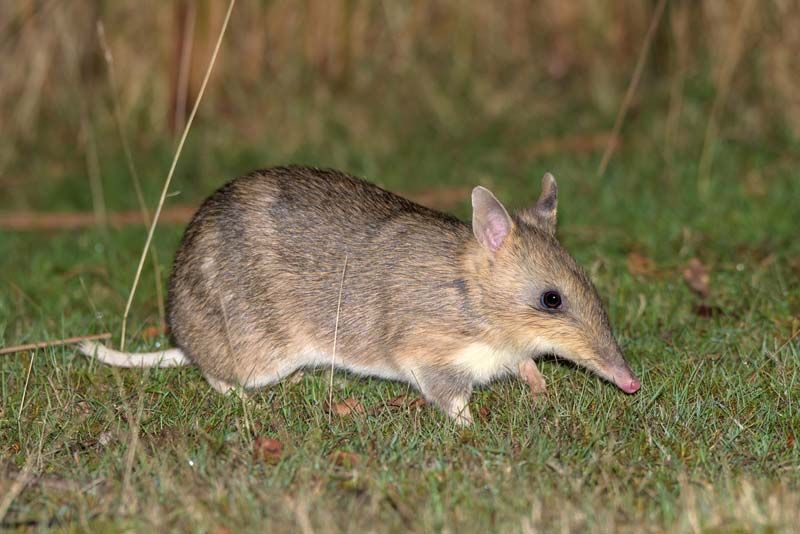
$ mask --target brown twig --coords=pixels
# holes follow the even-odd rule
[[[0,214],[0,230],[15,231],[49,231],[82,229],[97,226],[97,220],[93,212],[51,212],[15,211]],[[433,209],[449,211],[468,199],[470,188],[456,186],[425,189],[405,194],[411,200]],[[187,224],[199,206],[191,204],[176,204],[162,210],[159,220],[159,224]],[[142,223],[142,211],[107,212],[108,223],[113,229]]]
[[[76,343],[84,341],[107,339],[111,338],[111,333],[103,333],[101,334],[75,337],[57,340],[33,343],[9,347],[7,347],[0,349],[0,354],[9,354],[31,350]]]
[[[19,211],[15,212],[0,213],[0,229],[14,231],[45,231],[78,229],[92,227],[97,225],[97,220],[94,214],[90,212],[44,212]],[[179,204],[163,211],[160,222],[175,224],[184,224],[188,222],[196,210],[196,206]],[[133,211],[107,213],[109,226],[116,228],[137,224],[141,224],[141,212]]]

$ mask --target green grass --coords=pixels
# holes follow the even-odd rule
[[[184,201],[198,201],[226,179],[255,167],[288,162],[335,166],[367,177],[399,192],[485,183],[516,207],[535,199],[541,173],[552,170],[560,183],[560,239],[590,272],[605,300],[624,351],[644,384],[639,394],[628,397],[594,376],[551,360],[541,363],[550,394],[535,402],[521,382],[495,382],[473,394],[474,427],[459,430],[430,406],[417,410],[389,408],[391,398],[411,392],[403,384],[336,374],[334,398],[356,397],[368,413],[328,419],[324,406],[329,391],[326,372],[317,371],[256,393],[247,401],[215,395],[195,369],[115,370],[82,357],[70,346],[0,357],[0,501],[27,462],[35,478],[12,503],[2,526],[100,531],[159,527],[216,532],[259,531],[525,531],[789,531],[800,521],[800,352],[795,336],[800,328],[800,175],[800,146],[778,134],[748,142],[729,132],[717,144],[710,193],[698,194],[696,171],[706,102],[688,100],[683,135],[668,159],[660,137],[664,112],[658,105],[630,120],[622,147],[603,179],[595,176],[600,153],[557,153],[537,159],[525,155],[540,138],[603,130],[612,119],[580,108],[534,122],[527,113],[474,118],[467,107],[445,128],[423,108],[404,123],[397,102],[370,114],[376,136],[360,134],[334,113],[319,125],[323,134],[307,142],[289,143],[274,130],[242,145],[234,131],[200,122],[191,137],[174,186]],[[118,329],[144,236],[142,227],[120,229],[0,234],[0,346]],[[92,209],[83,160],[54,142],[43,147],[40,158],[20,158],[11,171],[39,178],[0,201],[1,208]],[[108,210],[135,209],[130,183],[113,133],[98,138]],[[159,322],[152,270],[147,262],[129,326],[129,348],[146,349],[169,342],[142,333]],[[135,151],[148,199],[155,199],[172,151],[168,140],[138,142]],[[699,301],[684,284],[681,271],[691,257],[699,257],[711,271],[710,303],[724,312],[708,319],[694,313]],[[156,232],[155,243],[165,271],[183,229],[166,225]],[[286,446],[277,463],[253,460],[253,440],[260,436],[276,438]],[[658,269],[651,276],[632,275],[625,264],[631,250],[653,259]],[[359,455],[353,465],[336,465],[331,456],[338,450]],[[315,129],[299,114],[297,130]],[[456,213],[468,217],[466,197]]]

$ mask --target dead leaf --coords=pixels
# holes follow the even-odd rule
[[[389,401],[387,404],[390,408],[397,408],[401,409],[405,408],[414,409],[419,409],[426,405],[425,399],[419,396],[413,397],[406,395],[398,395]]]
[[[353,398],[349,397],[340,402],[333,404],[329,409],[334,415],[341,416],[346,416],[354,413],[357,414],[365,414],[366,410],[360,402]]]
[[[257,461],[264,461],[270,463],[276,463],[280,458],[283,452],[284,444],[276,439],[260,436],[253,440],[253,459]]]
[[[486,420],[484,419],[488,419],[491,413],[487,407],[483,406],[479,408],[478,413],[480,418]]]
[[[630,274],[636,276],[650,276],[654,274],[656,270],[655,262],[650,258],[638,253],[634,251],[627,255],[627,267]]]
[[[82,400],[76,403],[76,407],[77,411],[81,413],[83,415],[87,415],[91,412],[91,408],[90,404],[86,401]]]
[[[709,293],[709,287],[710,277],[707,269],[703,263],[697,258],[691,258],[683,272],[684,279],[687,284],[695,293],[704,298],[708,297]]]
[[[104,448],[110,445],[114,440],[114,435],[110,432],[107,431],[100,433],[97,439],[97,444]]]
[[[150,326],[145,328],[142,332],[142,337],[147,338],[151,338],[158,337],[166,333],[166,327],[163,325],[159,326]]]
[[[717,306],[709,305],[700,303],[694,307],[694,312],[698,317],[705,318],[712,318],[721,316],[726,315],[725,311],[721,308]]]
[[[331,453],[328,457],[333,464],[341,467],[350,468],[356,467],[361,462],[361,457],[357,453],[338,450]]]

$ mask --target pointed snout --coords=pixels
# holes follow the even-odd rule
[[[626,393],[633,394],[637,392],[641,387],[641,382],[626,365],[623,367],[616,367],[611,370],[612,378],[613,383],[620,389]]]

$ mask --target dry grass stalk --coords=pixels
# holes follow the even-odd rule
[[[657,29],[660,23],[666,4],[666,0],[659,0],[652,17],[650,24],[637,60],[635,68],[627,90],[617,114],[612,132],[612,136],[607,145],[598,169],[598,175],[603,176],[612,155],[617,144],[616,140],[619,136],[622,125],[640,81],[643,70]]]
[[[288,0],[240,5],[242,15],[231,22],[231,55],[221,67],[226,80],[226,97],[203,104],[244,121],[276,106],[271,98],[256,112],[257,98],[247,100],[245,113],[229,96],[250,93],[268,78],[282,91],[293,93],[313,75],[315,89],[329,86],[365,88],[399,76],[422,83],[438,70],[446,80],[473,79],[478,70],[502,92],[509,71],[533,85],[547,78],[565,81],[574,89],[599,88],[594,98],[613,102],[613,81],[642,49],[636,45],[652,20],[651,4],[627,0],[559,2],[555,0],[507,0],[491,7],[482,4],[442,2],[376,3],[365,0],[344,1],[310,0],[302,4]],[[197,63],[209,54],[223,5],[207,1],[176,4],[144,0],[138,3],[116,2],[103,6],[103,19],[114,31],[112,36],[117,63],[126,67],[119,73],[120,105],[124,115],[136,107],[155,127],[179,123],[197,91],[203,70]],[[41,118],[75,106],[75,74],[96,44],[87,30],[94,24],[92,3],[37,2],[24,0],[0,4],[0,49],[8,60],[0,64],[0,109],[9,111],[11,138],[34,135]],[[782,114],[782,104],[797,106],[794,60],[797,9],[790,1],[767,4],[755,14],[770,23],[762,38],[767,69],[747,83],[778,97],[761,105],[762,113]],[[688,56],[702,58],[706,52],[726,48],[732,24],[742,4],[705,0],[675,3],[669,9],[678,17],[687,12],[694,28],[685,44]],[[75,116],[67,116],[61,134],[78,128]],[[674,86],[680,87],[680,72],[671,71],[664,78],[679,77]],[[703,15],[712,12],[723,17],[710,20]],[[153,53],[140,53],[145,44]],[[680,109],[673,97],[672,110]]]
[[[675,67],[670,86],[670,97],[664,135],[664,143],[665,159],[671,160],[674,149],[674,144],[683,107],[683,98],[684,84],[688,67],[690,50],[689,33],[689,27],[691,12],[688,3],[679,3],[670,11],[670,22],[672,38],[676,53]]]
[[[332,349],[330,373],[329,388],[328,411],[328,423],[331,424],[333,401],[333,380],[335,365],[335,360],[338,336],[338,331],[344,282],[348,260],[348,256],[345,254],[342,271],[338,296],[335,323],[333,345]]]
[[[733,32],[730,37],[726,51],[726,55],[722,64],[716,86],[716,92],[710,113],[705,133],[702,151],[698,168],[698,190],[701,196],[706,196],[710,188],[713,157],[713,149],[718,136],[718,117],[725,105],[731,85],[733,74],[742,54],[743,37],[748,23],[751,19],[753,11],[757,3],[753,0],[746,0],[741,10]]]
[[[231,0],[211,58],[197,98],[185,127],[174,156],[166,179],[162,191],[159,201],[140,259],[123,316],[121,333],[120,350],[124,352],[125,335],[127,320],[140,277],[144,262],[154,234],[178,161],[190,129],[204,94],[228,25],[233,8],[236,0]]]

